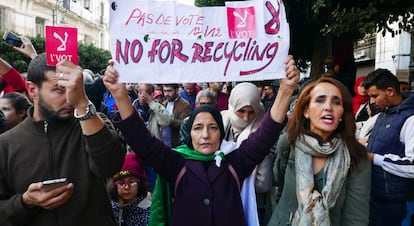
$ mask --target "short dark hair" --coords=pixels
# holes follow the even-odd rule
[[[41,53],[32,60],[31,61],[28,68],[27,79],[27,80],[32,82],[38,86],[39,87],[41,87],[42,83],[42,82],[46,80],[45,76],[45,72],[50,71],[56,71],[56,67],[47,65],[46,53]]]
[[[385,90],[390,87],[395,89],[396,93],[401,94],[400,89],[399,81],[397,77],[387,69],[378,69],[374,71],[368,74],[368,75],[362,84],[367,91],[371,86],[376,86],[377,89],[381,90]]]
[[[139,83],[138,86],[141,86],[142,85],[146,87],[149,87],[151,93],[150,94],[151,96],[154,91],[154,85],[149,83]]]
[[[7,93],[0,97],[0,99],[5,99],[9,100],[15,109],[17,113],[24,112],[30,107],[32,106],[32,104],[28,98],[24,95],[20,93],[14,92],[10,93]]]
[[[163,84],[163,86],[168,87],[170,87],[174,89],[178,89],[179,87],[179,85],[177,84]]]
[[[265,84],[264,88],[265,87],[267,86],[269,89],[274,90],[275,90],[275,86],[272,84]]]

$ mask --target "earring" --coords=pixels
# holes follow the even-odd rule
[[[342,122],[342,118],[341,119],[340,117],[339,122]]]

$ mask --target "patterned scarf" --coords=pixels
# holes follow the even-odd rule
[[[342,139],[334,138],[331,142],[327,142],[320,145],[316,139],[308,135],[304,135],[295,142],[295,160],[296,182],[297,187],[296,191],[298,202],[298,206],[292,224],[293,225],[308,226],[306,225],[327,226],[331,226],[330,219],[329,210],[334,207],[337,199],[343,186],[349,170],[351,160],[349,151]],[[315,189],[312,159],[313,156],[321,157],[326,156],[327,160],[324,169],[325,179],[321,194]]]

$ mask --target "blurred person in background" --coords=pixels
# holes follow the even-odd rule
[[[7,129],[11,129],[12,128],[21,122],[26,118],[27,114],[27,109],[32,106],[32,104],[26,96],[20,93],[14,92],[10,93],[8,93],[0,97],[0,110],[3,112],[7,122]]]
[[[216,108],[220,111],[225,110],[227,110],[228,106],[228,103],[229,95],[223,92],[222,91],[223,82],[210,82],[208,83],[207,83],[209,91],[213,93],[215,95],[216,101],[215,99],[216,104]]]
[[[178,84],[163,84],[163,91],[165,99],[163,104],[168,113],[173,116],[173,120],[168,127],[164,127],[162,130],[162,136],[165,143],[172,147],[176,147],[180,144],[179,135],[181,124],[184,119],[191,114],[192,110],[191,105],[184,99],[180,96],[178,92],[179,88]]]
[[[195,107],[196,97],[197,94],[200,90],[196,83],[183,83],[183,91],[182,89],[179,93],[179,95],[183,98],[191,105],[193,111]]]
[[[204,89],[199,92],[196,97],[196,108],[203,105],[210,105],[214,107],[216,106],[214,94],[209,91],[208,89]],[[188,133],[189,129],[189,116],[185,118],[181,124],[180,131],[180,144],[185,144],[186,141],[189,135]]]
[[[0,57],[0,92],[4,94],[12,92],[18,92],[27,95],[26,82],[25,78],[14,68],[5,60]],[[20,37],[22,41],[23,45],[20,47],[13,46],[13,49],[33,59],[38,55],[33,45],[29,39],[21,35]]]
[[[355,83],[354,89],[355,95],[352,99],[353,112],[355,116],[356,122],[363,121],[367,120],[369,116],[367,112],[366,107],[368,104],[369,97],[367,93],[367,92],[363,86],[363,82],[366,78],[366,76],[362,76],[357,79]]]
[[[267,111],[268,111],[272,105],[276,96],[277,93],[275,89],[275,85],[279,85],[278,81],[273,81],[275,82],[269,83],[264,85],[263,90],[261,101],[263,104],[266,112]]]
[[[408,82],[404,81],[401,81],[399,82],[400,86],[400,92],[403,93],[407,93],[411,90],[410,89]]]

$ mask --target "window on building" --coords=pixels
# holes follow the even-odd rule
[[[65,10],[70,10],[70,0],[63,0],[62,5],[64,9],[65,7]]]
[[[89,35],[85,35],[84,38],[84,43],[88,45],[91,44],[93,44],[93,37]]]
[[[35,19],[35,27],[36,31],[35,29],[36,35],[37,35],[41,37],[45,37],[45,19],[37,17]]]
[[[100,23],[103,24],[104,22],[104,15],[105,9],[104,8],[104,4],[105,3],[101,2],[100,7]]]
[[[100,35],[100,48],[102,48],[103,50],[104,46],[104,37],[102,33]]]
[[[90,10],[90,0],[84,0],[84,8],[88,10]]]

